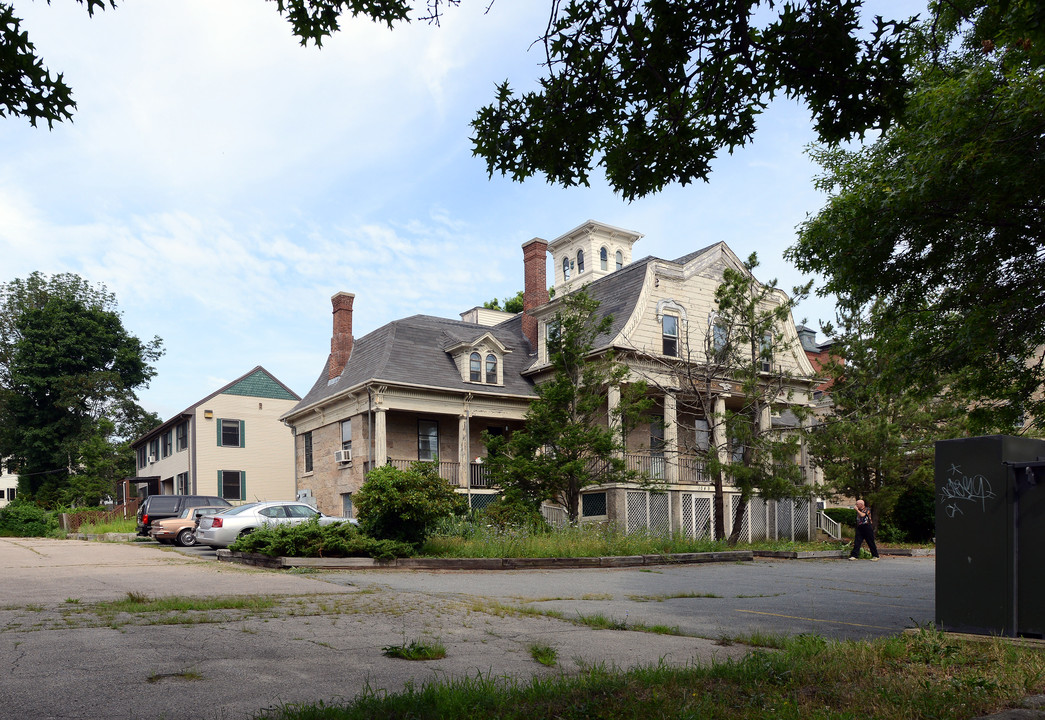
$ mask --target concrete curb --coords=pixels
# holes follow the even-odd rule
[[[70,533],[66,535],[67,539],[88,541],[111,542],[134,542],[137,535],[134,533],[107,533],[99,534],[77,533]]]
[[[273,557],[255,553],[234,552],[226,549],[218,549],[217,560],[274,569],[301,568],[326,569],[391,569],[460,570],[562,569],[629,567],[654,565],[752,561],[755,557],[753,551],[734,551],[633,556],[570,558],[402,558],[394,560],[378,560],[371,558],[307,558]]]

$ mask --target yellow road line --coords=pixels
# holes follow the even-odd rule
[[[793,616],[775,613],[755,611],[751,610],[735,609],[736,612],[764,615],[791,619],[806,620],[812,622],[820,622],[843,625],[888,630],[896,630],[894,628],[833,620],[797,616]]]

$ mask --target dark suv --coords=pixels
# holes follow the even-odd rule
[[[149,536],[149,526],[154,521],[177,516],[186,508],[208,506],[225,506],[232,507],[231,503],[221,497],[198,495],[152,495],[144,499],[137,512],[137,534],[143,536]]]

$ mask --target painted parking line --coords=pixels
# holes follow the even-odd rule
[[[736,612],[755,614],[791,619],[804,620],[812,622],[818,622],[857,627],[887,630],[888,631],[895,631],[896,628],[832,620],[789,615],[774,613],[739,609],[735,609]]]

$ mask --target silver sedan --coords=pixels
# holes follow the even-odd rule
[[[320,525],[328,525],[341,522],[357,523],[354,519],[325,515],[307,504],[296,502],[259,502],[234,507],[215,515],[202,517],[196,531],[197,544],[218,548],[227,547],[239,537],[263,526],[304,523],[316,517]]]

